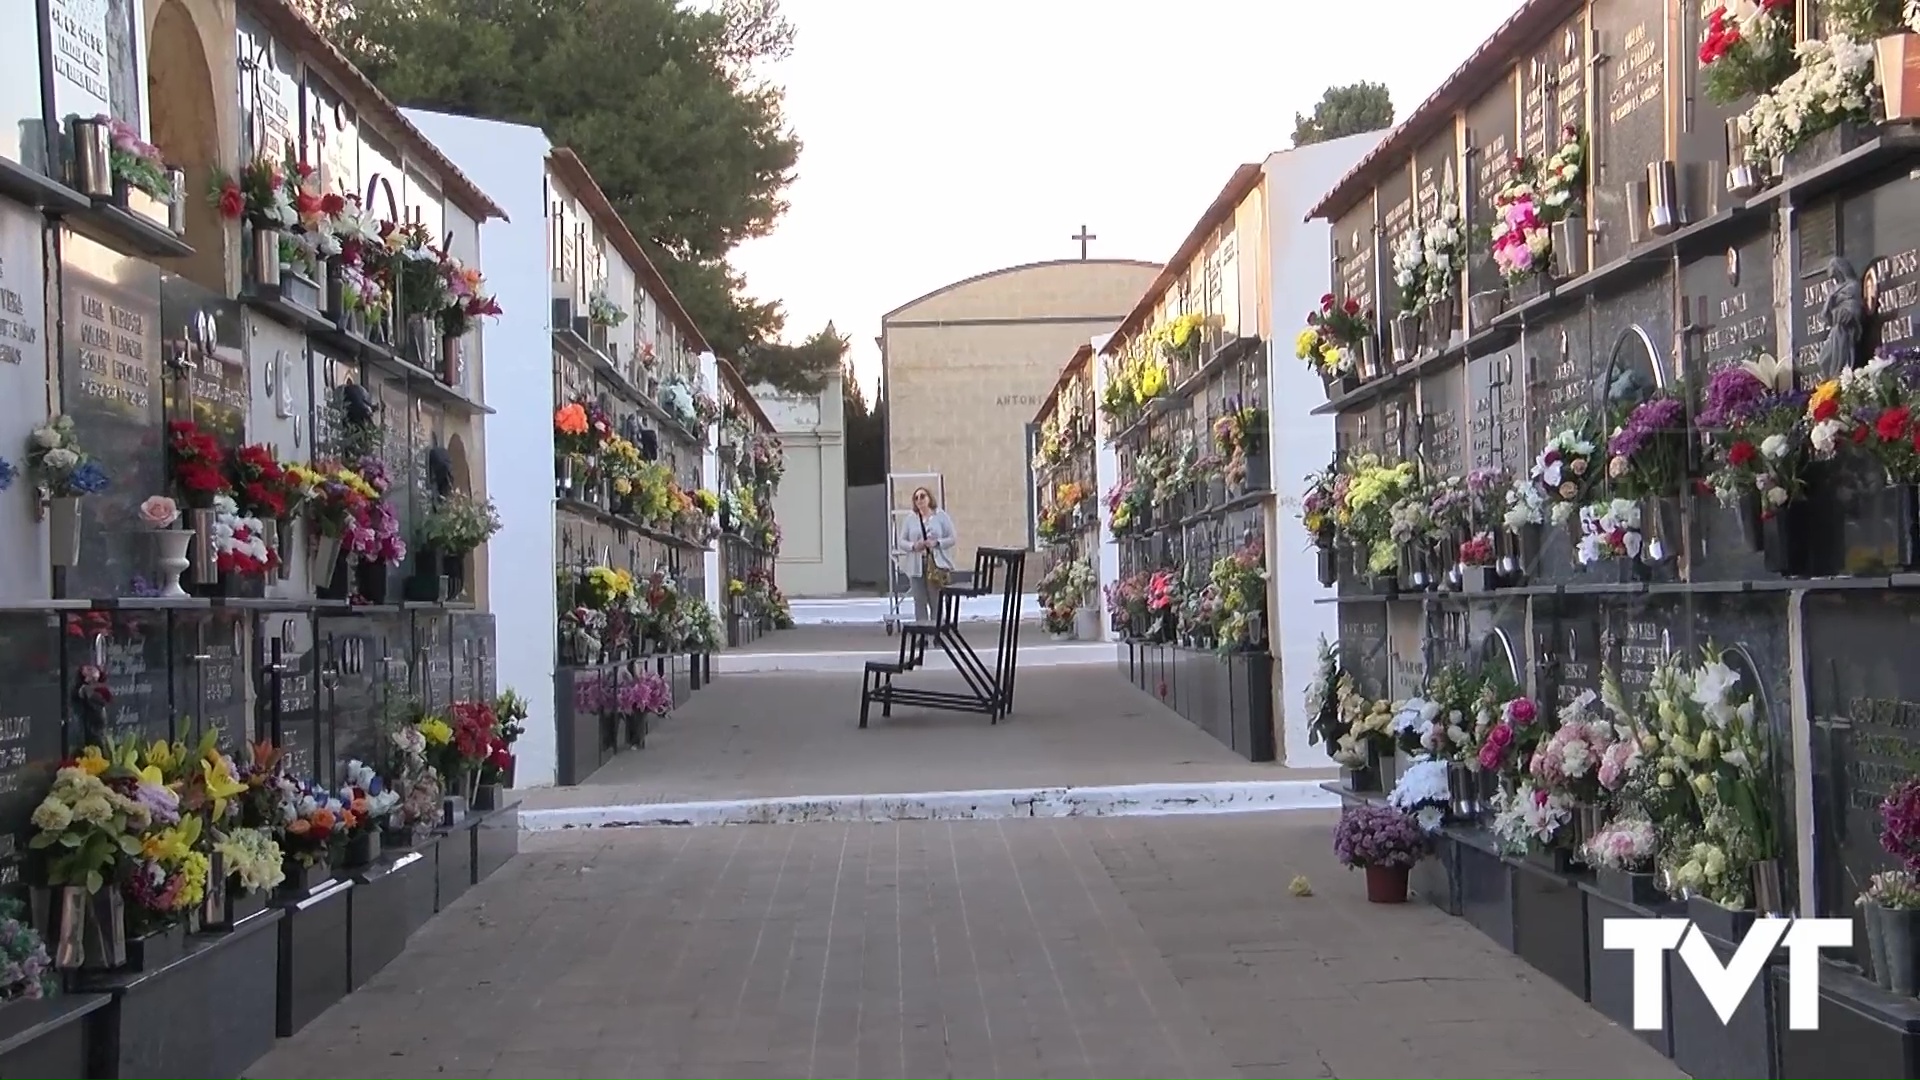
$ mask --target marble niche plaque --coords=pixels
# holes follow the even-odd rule
[[[1468,468],[1468,411],[1466,405],[1466,368],[1455,366],[1421,380],[1419,390],[1420,414],[1418,432],[1418,450],[1434,477],[1463,476]]]
[[[1339,616],[1339,648],[1343,670],[1353,675],[1357,692],[1368,697],[1383,697],[1389,695],[1390,675],[1390,659],[1387,614],[1389,605],[1383,602],[1379,604],[1342,604]]]
[[[1426,620],[1422,605],[1395,603],[1387,605],[1387,633],[1388,696],[1396,700],[1417,696],[1424,688],[1428,672]]]
[[[1603,617],[1598,605],[1591,601],[1564,597],[1555,601],[1542,603],[1534,612],[1536,685],[1546,708],[1556,710],[1589,691],[1599,694],[1606,660]]]
[[[235,303],[177,275],[163,274],[160,280],[160,342],[165,410],[168,419],[188,419],[217,435],[226,446],[237,446],[246,441],[250,391],[245,353],[239,346],[246,320]]]
[[[52,776],[65,756],[62,735],[64,692],[60,662],[61,626],[57,616],[33,612],[0,613],[0,653],[10,660],[0,671],[0,798],[0,893],[14,894],[21,885],[21,866],[31,834],[29,817],[52,783]]]
[[[254,738],[247,692],[247,639],[249,619],[244,611],[223,608],[209,611],[173,613],[171,663],[178,738],[194,746],[208,729],[216,731],[219,745],[229,753]]]
[[[1920,219],[1920,180],[1904,177],[1847,199],[1842,205],[1840,229],[1842,242],[1852,264],[1862,272],[1862,292],[1869,314],[1868,341],[1882,347],[1911,347],[1920,341]]]
[[[490,700],[498,695],[495,685],[497,663],[494,648],[494,623],[492,614],[476,612],[450,614],[453,649],[453,696],[455,700]]]
[[[174,738],[174,727],[169,675],[169,632],[165,612],[80,612],[64,616],[64,644],[67,654],[68,692],[76,687],[79,669],[84,665],[99,665],[104,671],[113,698],[106,708],[107,732],[115,738],[137,738],[144,742]],[[77,752],[87,741],[84,720],[76,710],[68,740],[68,752]]]
[[[359,141],[359,124],[353,108],[312,69],[303,70],[302,129],[306,160],[316,164],[324,189],[343,194],[362,195],[364,190],[360,182]]]
[[[1335,292],[1340,299],[1357,299],[1363,311],[1376,312],[1381,311],[1379,237],[1375,229],[1375,198],[1370,193],[1355,207],[1340,217],[1332,229],[1332,255],[1334,262],[1334,279],[1338,286]]]
[[[1703,392],[1712,374],[1760,354],[1779,355],[1774,315],[1773,273],[1770,258],[1770,234],[1762,232],[1738,238],[1723,251],[1681,264],[1680,275],[1685,334],[1687,379]],[[1746,580],[1766,577],[1764,554],[1749,547],[1738,510],[1721,506],[1714,496],[1706,496],[1695,501],[1697,532],[1693,554],[1692,580]]]
[[[376,766],[385,761],[387,748],[381,737],[381,703],[379,691],[380,639],[371,620],[354,617],[321,617],[315,635],[320,656],[320,709],[327,732],[334,780],[341,780],[346,763],[356,760]]]
[[[1529,465],[1525,422],[1526,392],[1521,380],[1525,373],[1521,347],[1516,344],[1502,350],[1471,358],[1466,367],[1467,390],[1470,400],[1470,418],[1468,426],[1468,469],[1501,468],[1516,476],[1524,475]]]
[[[301,92],[296,58],[292,49],[274,39],[263,26],[244,10],[238,14],[236,44],[241,70],[238,86],[246,154],[250,158],[263,154],[282,155],[288,147],[300,151]]]
[[[14,484],[23,490],[32,486],[25,472],[24,449],[31,431],[46,420],[48,366],[47,283],[43,220],[37,212],[0,198],[0,448],[0,454],[22,472]],[[0,546],[15,556],[0,561],[0,599],[22,601],[49,596],[41,526],[35,524],[31,495],[17,494],[0,502]],[[9,47],[0,44],[0,56]]]
[[[1496,194],[1511,176],[1513,159],[1519,151],[1517,116],[1517,95],[1524,66],[1499,78],[1466,112],[1466,174],[1461,188],[1465,193],[1464,210],[1467,235],[1471,237],[1494,221],[1493,205]],[[1484,245],[1469,239],[1467,295],[1499,289],[1505,284]]]
[[[1920,770],[1920,670],[1913,662],[1909,644],[1920,627],[1920,607],[1912,594],[1895,592],[1809,593],[1804,622],[1811,738],[1817,914],[1831,916],[1855,914],[1854,900],[1873,874],[1896,866],[1880,845],[1879,802],[1896,786]]]
[[[67,570],[66,593],[74,597],[111,597],[130,589],[151,541],[136,524],[135,509],[145,497],[166,489],[159,332],[160,316],[158,271],[151,265],[122,255],[69,232],[63,236],[63,304],[66,329],[61,356],[63,409],[75,422],[75,434],[84,450],[106,471],[111,484],[105,491],[82,499],[81,564]]]
[[[331,762],[326,761],[319,728],[319,687],[313,618],[303,612],[259,612],[255,617],[253,658],[258,681],[258,728],[279,746],[294,776],[325,779],[331,776]]]
[[[416,675],[415,692],[429,711],[440,711],[452,703],[452,638],[448,615],[443,613],[414,612],[413,622],[412,657]]]
[[[1380,268],[1379,277],[1382,284],[1376,308],[1379,313],[1376,319],[1385,347],[1391,348],[1393,319],[1400,309],[1399,287],[1394,277],[1393,256],[1396,247],[1420,226],[1416,209],[1412,166],[1408,164],[1396,169],[1382,178],[1375,192],[1381,220],[1372,264]]]
[[[1529,158],[1542,158],[1554,152],[1562,142],[1561,133],[1567,125],[1585,129],[1588,79],[1587,23],[1584,15],[1576,15],[1547,35],[1537,48],[1524,57],[1519,74],[1522,95],[1519,128],[1520,154]]]
[[[1648,182],[1648,165],[1667,158],[1667,29],[1664,0],[1597,0],[1592,7],[1595,53],[1606,57],[1594,76],[1596,126],[1591,138],[1593,224],[1599,229],[1594,265],[1602,265],[1628,252],[1636,236],[1644,238],[1648,227],[1642,198],[1630,193]]]
[[[1594,397],[1593,338],[1586,312],[1577,310],[1555,320],[1528,327],[1520,345],[1525,357],[1531,412],[1526,460],[1530,462],[1549,434],[1566,428],[1583,414],[1591,416]]]

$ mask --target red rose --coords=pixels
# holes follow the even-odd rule
[[[328,193],[321,199],[321,209],[327,216],[335,216],[341,213],[345,207],[345,199],[337,193]]]
[[[228,220],[240,220],[246,211],[246,198],[236,183],[229,181],[222,187],[217,199],[217,210],[221,217]]]
[[[1349,297],[1346,301],[1344,307],[1345,312],[1349,315],[1357,315],[1360,310],[1360,305],[1356,298]]]
[[[1742,440],[1732,445],[1727,454],[1729,464],[1735,467],[1744,467],[1756,457],[1757,449],[1750,441]]]
[[[1876,433],[1882,441],[1890,442],[1902,440],[1906,435],[1910,417],[1910,410],[1905,404],[1888,409],[1881,413],[1876,422]]]
[[[1871,434],[1868,428],[1863,425],[1855,425],[1851,430],[1850,434],[1853,442],[1857,445],[1866,443]]]
[[[1837,400],[1831,396],[1816,403],[1811,414],[1816,422],[1832,419],[1837,415],[1839,407]]]
[[[1330,308],[1336,298],[1332,293],[1323,294],[1320,300],[1320,305],[1323,310]]]

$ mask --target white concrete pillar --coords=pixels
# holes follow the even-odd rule
[[[1118,456],[1108,441],[1115,432],[1110,428],[1110,420],[1098,409],[1109,380],[1107,367],[1102,351],[1112,338],[1112,334],[1100,334],[1091,339],[1093,355],[1089,363],[1096,421],[1095,484],[1097,527],[1095,557],[1098,583],[1093,601],[1099,614],[1102,640],[1112,641],[1111,613],[1107,610],[1105,588],[1119,577],[1119,551],[1112,536],[1105,502],[1107,490],[1119,479]]]

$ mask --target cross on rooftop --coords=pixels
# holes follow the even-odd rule
[[[1088,242],[1098,239],[1097,235],[1089,233],[1087,226],[1083,224],[1079,233],[1070,238],[1080,243],[1080,257],[1083,262],[1088,259]]]

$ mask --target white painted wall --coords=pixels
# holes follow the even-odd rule
[[[484,225],[485,271],[505,314],[482,327],[484,353],[493,361],[485,370],[486,401],[498,411],[487,419],[486,489],[498,506],[505,528],[490,541],[490,608],[496,619],[499,686],[515,688],[530,704],[527,731],[518,744],[517,783],[524,787],[551,785],[556,769],[554,710],[555,638],[553,460],[552,425],[553,395],[550,282],[546,212],[546,159],[552,144],[538,128],[407,109],[405,114],[507,212],[508,220]]]
[[[48,293],[43,220],[37,210],[0,198],[0,296],[8,308],[17,303],[17,313],[0,308],[0,321],[13,323],[8,344],[18,352],[19,363],[0,362],[0,456],[16,469],[15,478],[0,499],[0,550],[8,554],[0,563],[0,602],[24,604],[51,596],[47,524],[35,520],[36,501],[25,455],[31,430],[45,423],[49,413],[49,397],[58,380],[58,367],[49,350],[53,336],[46,304]]]
[[[1096,417],[1095,468],[1097,588],[1093,602],[1098,613],[1102,640],[1113,641],[1118,639],[1111,626],[1111,614],[1106,604],[1105,588],[1119,578],[1119,549],[1113,538],[1106,506],[1106,494],[1118,481],[1118,455],[1110,441],[1113,434],[1108,417],[1098,409],[1109,381],[1109,373],[1100,353],[1111,339],[1112,334],[1100,334],[1091,338],[1093,353],[1090,363],[1092,394]]]
[[[782,591],[791,598],[837,597],[847,592],[847,533],[844,397],[841,376],[836,373],[817,395],[803,396],[784,393],[764,383],[751,391],[782,441],[786,470],[774,500],[774,515],[782,530],[783,541],[777,563],[777,579]]]
[[[714,542],[702,557],[704,596],[711,609],[717,614],[723,611],[720,542]],[[705,486],[718,495],[720,471],[718,452],[720,425],[716,423],[706,431],[706,447],[702,455],[701,475]],[[698,358],[698,373],[703,385],[717,396],[721,388],[718,359],[713,352],[703,352]],[[637,312],[633,322],[640,323],[650,336],[653,316],[650,304],[644,321]]]
[[[1295,767],[1329,767],[1332,763],[1321,748],[1310,746],[1302,701],[1315,669],[1317,639],[1337,636],[1337,606],[1315,602],[1334,593],[1319,584],[1315,554],[1304,542],[1297,516],[1299,485],[1305,476],[1328,463],[1334,447],[1333,418],[1311,416],[1311,410],[1326,400],[1319,377],[1294,358],[1291,344],[1306,312],[1317,307],[1330,282],[1329,225],[1325,221],[1304,222],[1305,213],[1385,134],[1380,131],[1270,154],[1264,165],[1268,206],[1272,328],[1267,352],[1272,403],[1270,448],[1273,483],[1279,494],[1279,514],[1268,539],[1273,621],[1269,641],[1277,659],[1278,729],[1283,763]]]

